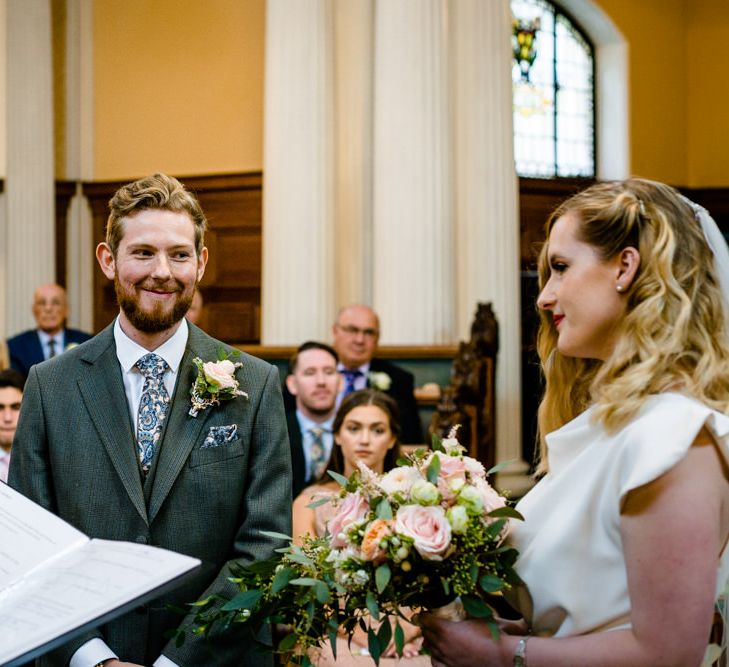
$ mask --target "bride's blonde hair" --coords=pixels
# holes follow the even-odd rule
[[[541,456],[537,472],[546,472],[548,465],[544,436],[595,404],[595,418],[611,432],[619,428],[635,415],[649,395],[675,388],[724,413],[729,413],[729,341],[724,303],[712,255],[691,206],[674,189],[660,183],[639,179],[597,184],[573,196],[556,209],[546,223],[546,238],[557,220],[569,212],[579,218],[578,238],[595,247],[604,260],[612,259],[625,247],[636,247],[640,254],[640,267],[626,294],[627,308],[618,330],[617,342],[611,356],[604,361],[566,357],[557,350],[557,333],[550,313],[541,310],[537,346],[546,383],[538,417]],[[550,274],[547,239],[539,256],[539,283],[542,290]]]

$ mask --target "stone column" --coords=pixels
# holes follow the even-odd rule
[[[65,179],[77,181],[77,190],[70,202],[67,214],[67,264],[69,268],[66,283],[70,309],[69,324],[86,331],[93,332],[93,274],[95,262],[94,253],[93,221],[88,200],[82,193],[81,182],[93,180],[93,33],[91,0],[67,0],[66,41],[66,129]]]
[[[264,132],[262,343],[267,345],[296,344],[310,338],[327,339],[334,315],[333,208],[333,107],[331,65],[332,31],[332,9],[330,0],[267,0]]]
[[[6,219],[6,286],[6,295],[7,333],[11,335],[34,325],[31,308],[33,290],[41,283],[53,282],[55,278],[54,148],[53,141],[53,106],[50,2],[46,0],[7,0],[7,93],[7,177],[5,187]]]
[[[500,346],[497,361],[497,462],[512,460],[518,461],[500,476],[500,486],[520,492],[527,481],[523,476],[528,467],[521,457],[520,347],[521,337],[520,314],[518,188],[514,165],[513,148],[510,25],[509,0],[455,0],[450,3],[452,32],[454,156],[456,267],[455,289],[459,338],[467,339],[477,301],[491,302],[499,324]]]
[[[454,249],[449,112],[447,6],[442,0],[379,0],[376,5],[375,31],[373,248],[373,284],[374,306],[380,315],[383,329],[382,340],[388,344],[430,344],[451,343],[454,338]]]
[[[335,151],[334,155],[335,181],[335,300],[337,307],[352,303],[372,303],[373,250],[372,245],[372,203],[373,157],[372,136],[374,7],[373,0],[348,0],[334,4]]]

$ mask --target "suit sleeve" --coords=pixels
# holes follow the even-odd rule
[[[232,562],[249,563],[275,556],[275,549],[284,545],[279,541],[264,535],[260,531],[271,531],[291,535],[292,488],[290,455],[286,423],[281,394],[278,371],[271,365],[256,411],[251,431],[250,453],[251,459],[242,511],[243,520],[235,538],[233,558],[226,564],[200,599],[216,594],[231,598],[239,591],[228,579],[231,575],[229,567]],[[251,641],[245,641],[239,631],[232,629],[215,637],[211,642],[200,636],[193,636],[188,631],[185,643],[179,648],[172,639],[163,650],[163,654],[177,664],[186,667],[201,667],[215,664],[248,666],[273,665],[273,657],[259,653]],[[181,624],[181,628],[189,627],[193,618],[189,616]],[[270,644],[270,631],[258,638]]]

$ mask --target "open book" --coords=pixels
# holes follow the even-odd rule
[[[0,665],[4,667],[19,665],[60,645],[86,630],[98,626],[177,585],[201,565],[199,560],[164,549],[134,543],[92,539],[6,485],[0,482]]]

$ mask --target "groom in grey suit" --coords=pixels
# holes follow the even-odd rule
[[[81,667],[139,665],[160,667],[253,666],[274,664],[270,657],[257,652],[253,641],[233,631],[208,640],[190,636],[180,648],[164,634],[190,622],[169,609],[215,593],[234,594],[228,565],[231,560],[247,563],[272,556],[281,543],[260,533],[264,530],[290,534],[291,486],[290,457],[277,369],[244,353],[237,360],[243,363],[233,374],[246,394],[205,408],[192,417],[190,391],[198,371],[192,360],[217,361],[219,348],[233,351],[183,319],[209,257],[204,244],[205,217],[195,197],[174,179],[158,173],[122,187],[112,198],[105,242],[98,245],[96,255],[104,274],[114,281],[120,313],[116,321],[87,343],[30,369],[8,477],[10,485],[92,537],[140,542],[170,549],[202,559],[203,567],[179,588],[39,658],[37,665]],[[145,356],[159,369],[155,381],[147,381]]]

